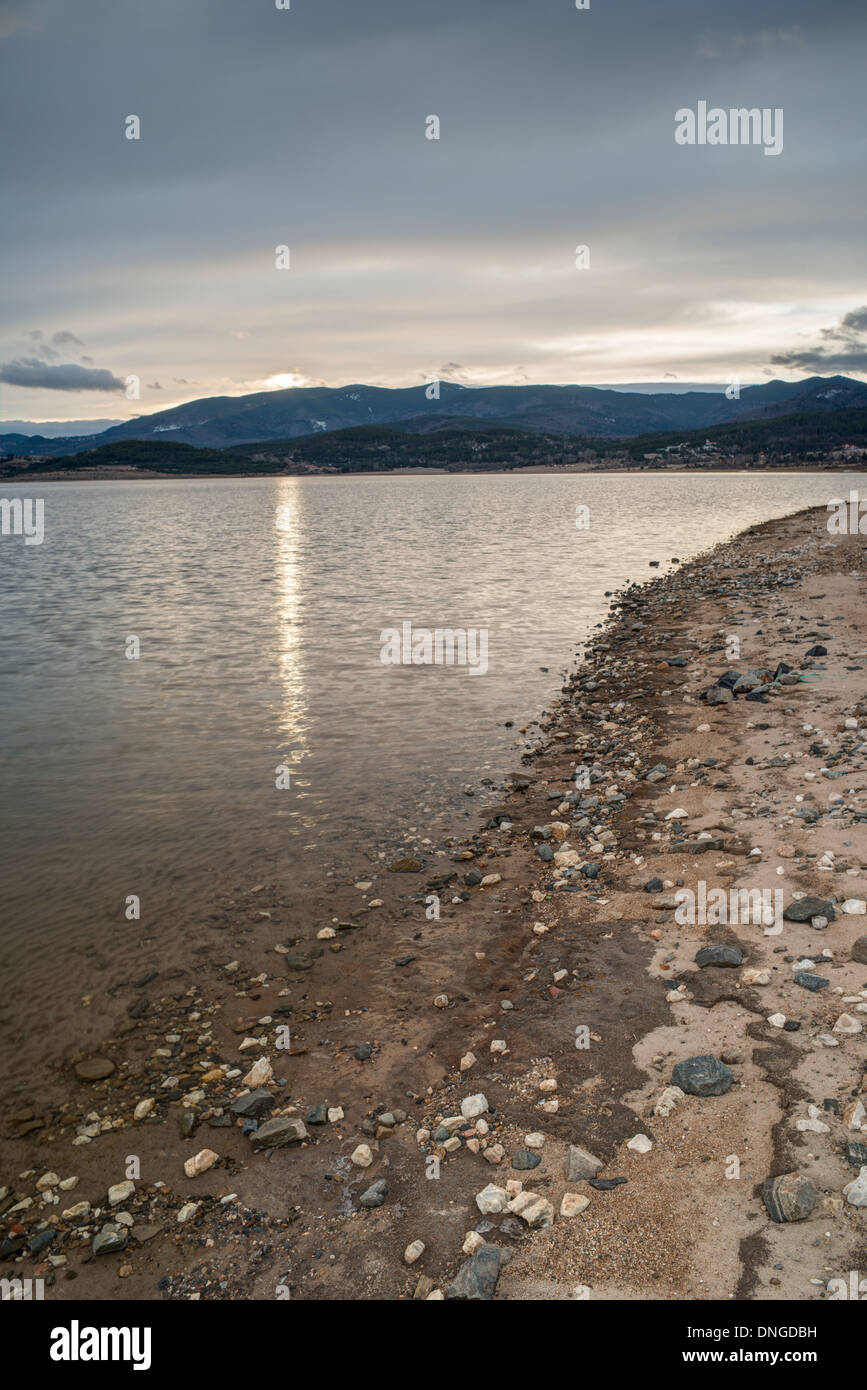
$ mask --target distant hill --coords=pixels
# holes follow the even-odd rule
[[[102,419],[32,422],[20,420],[9,420],[0,422],[0,429],[7,435],[16,435],[26,437],[40,436],[46,439],[92,436],[124,422],[120,420],[111,418]]]
[[[649,454],[663,456],[666,450],[682,447],[685,468],[750,460],[808,462],[810,455],[822,457],[847,444],[867,450],[867,408],[831,409],[726,424],[705,429],[645,433],[627,440],[541,433],[499,424],[489,426],[474,420],[467,423],[436,416],[436,427],[420,429],[417,416],[398,427],[371,425],[241,446],[228,450],[203,449],[173,441],[120,441],[55,459],[34,457],[25,469],[27,474],[125,467],[185,476],[200,474],[254,475],[319,470],[364,472],[411,468],[435,468],[453,471],[475,471],[616,461],[645,463]],[[707,442],[717,459],[708,457]],[[422,423],[434,426],[434,416]]]
[[[506,386],[475,388],[441,382],[438,399],[428,401],[425,386],[395,389],[359,385],[340,388],[294,388],[235,397],[205,398],[118,425],[88,439],[88,444],[101,445],[130,440],[168,441],[208,448],[231,448],[247,443],[276,441],[368,425],[392,425],[411,420],[420,433],[425,417],[457,419],[465,429],[471,421],[490,427],[509,427],[549,435],[624,438],[644,433],[707,428],[732,421],[793,413],[867,407],[867,384],[843,377],[815,377],[797,383],[775,381],[742,389],[738,400],[729,400],[724,392],[642,393],[577,386]],[[0,436],[1,454],[56,456],[80,451],[82,439]]]

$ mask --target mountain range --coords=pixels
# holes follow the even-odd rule
[[[442,381],[436,399],[428,399],[426,387],[394,388],[364,386],[291,388],[245,395],[203,398],[119,424],[92,435],[49,438],[12,433],[0,435],[0,453],[7,458],[11,454],[56,457],[81,450],[130,440],[181,443],[212,449],[230,449],[243,444],[283,440],[361,426],[398,424],[405,432],[420,433],[447,428],[515,428],[531,432],[575,437],[626,438],[653,432],[695,429],[802,413],[867,407],[867,384],[848,377],[812,377],[799,382],[774,381],[741,389],[736,400],[722,392],[695,391],[646,393],[569,385],[470,387]]]

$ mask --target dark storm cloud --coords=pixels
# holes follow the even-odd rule
[[[14,271],[0,287],[1,356],[12,360],[29,323],[75,323],[97,360],[122,362],[145,383],[172,383],[161,400],[252,390],[290,368],[311,380],[410,383],[458,360],[470,380],[661,380],[668,371],[688,380],[754,375],[804,336],[809,349],[818,346],[820,329],[859,302],[865,195],[857,133],[863,120],[864,0],[730,0],[723,10],[688,0],[594,0],[585,12],[566,0],[299,0],[282,12],[270,0],[0,1],[0,122],[15,135],[2,146],[5,237],[16,247]],[[785,152],[771,161],[753,149],[683,148],[674,143],[674,111],[702,99],[717,105],[785,108]],[[274,247],[291,246],[292,270],[274,270]],[[440,141],[425,140],[423,123],[433,113],[442,121]],[[123,125],[131,113],[141,119],[141,140],[126,140]],[[575,270],[577,244],[591,246],[591,271]],[[47,335],[41,355],[78,356]]]
[[[33,389],[71,392],[94,391],[102,392],[124,390],[124,383],[106,369],[89,368],[74,364],[49,365],[37,358],[25,358],[0,365],[0,381],[10,385]]]
[[[836,326],[819,331],[817,344],[810,348],[794,350],[772,356],[771,360],[774,365],[805,371],[842,373],[848,371],[867,372],[867,306],[863,306],[846,314]]]

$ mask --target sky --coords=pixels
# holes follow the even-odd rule
[[[698,0],[530,0],[292,0],[290,9],[273,0],[0,0],[0,103],[5,275],[0,286],[0,420],[126,419],[189,400],[297,385],[411,385],[437,378],[478,385],[515,383],[748,382],[839,373],[867,379],[867,287],[864,266],[867,6],[860,0],[731,0],[724,6]],[[677,143],[678,112],[698,110],[767,109],[783,145],[775,155],[762,143]],[[127,139],[131,115],[140,119],[140,139]]]

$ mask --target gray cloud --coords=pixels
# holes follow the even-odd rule
[[[0,365],[0,381],[10,385],[35,389],[74,392],[92,391],[103,392],[124,390],[124,382],[106,369],[88,368],[76,364],[48,365],[37,357],[19,359]]]
[[[86,345],[74,334],[64,329],[53,334],[52,339],[52,343],[57,347],[83,347]]]
[[[867,306],[862,306],[846,314],[836,326],[819,331],[817,344],[811,347],[773,355],[770,360],[774,365],[792,368],[803,371],[828,372],[867,371]]]
[[[127,363],[143,382],[141,402],[118,401],[118,413],[144,413],[191,397],[253,390],[288,368],[309,381],[411,384],[455,362],[467,381],[628,381],[758,379],[774,354],[796,376],[802,367],[794,351],[850,354],[839,369],[862,370],[861,341],[831,342],[820,333],[845,307],[863,303],[863,228],[867,207],[855,115],[863,102],[864,0],[728,0],[722,24],[694,0],[620,0],[578,12],[569,0],[414,0],[329,0],[278,11],[271,0],[149,0],[145,6],[97,0],[53,4],[39,32],[22,32],[22,16],[40,13],[37,1],[0,4],[4,79],[0,87],[0,123],[15,134],[4,146],[5,183],[16,191],[4,207],[4,234],[16,247],[15,274],[0,282],[1,361],[35,358],[55,366],[82,357]],[[778,160],[749,148],[683,148],[674,143],[674,111],[704,98],[710,105],[785,108],[785,150]],[[5,411],[33,419],[45,404],[25,386],[6,386]],[[76,323],[77,343],[24,336],[32,323]],[[104,389],[75,402],[80,414],[104,415]],[[274,247],[290,245],[292,270],[274,270]],[[441,117],[442,140],[424,139],[425,116]],[[141,116],[142,140],[124,138],[124,119]],[[577,244],[590,246],[591,270],[575,269]]]

